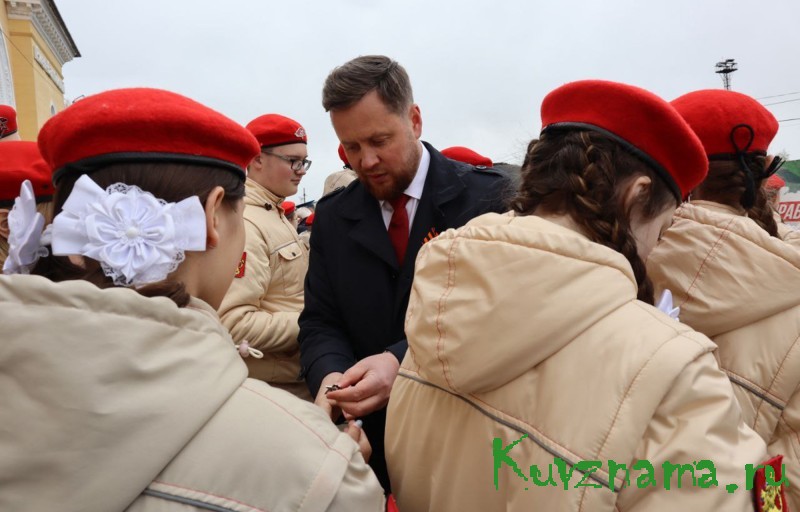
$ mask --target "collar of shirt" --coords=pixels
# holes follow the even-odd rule
[[[419,142],[422,152],[418,168],[414,178],[409,186],[405,189],[404,194],[409,196],[410,198],[406,205],[409,221],[409,230],[412,226],[417,207],[421,198],[430,163],[430,154],[424,144]],[[385,200],[380,200],[381,212],[387,231],[394,211],[390,203]]]

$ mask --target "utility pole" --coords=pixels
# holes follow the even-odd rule
[[[716,63],[716,73],[721,75],[723,82],[724,87],[726,90],[730,90],[731,80],[730,74],[738,70],[737,64],[734,59],[728,59]]]

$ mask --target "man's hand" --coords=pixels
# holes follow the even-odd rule
[[[340,408],[334,405],[334,403],[326,397],[327,386],[336,384],[343,378],[343,373],[335,372],[327,375],[322,382],[314,403],[325,411],[334,423],[338,419],[342,412]]]
[[[369,414],[386,406],[395,379],[398,373],[400,365],[394,354],[387,352],[362,359],[344,373],[336,384],[342,389],[328,392],[327,399],[334,401],[336,406],[340,407],[348,420]]]

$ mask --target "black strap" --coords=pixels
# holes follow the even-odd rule
[[[732,144],[736,152],[737,161],[744,172],[745,178],[745,191],[740,201],[745,210],[752,208],[755,203],[756,193],[756,178],[746,162],[745,157],[754,140],[755,136],[753,128],[747,124],[740,124],[732,127],[729,137]],[[745,146],[741,148],[737,144],[735,134],[740,129],[744,129],[748,131],[749,137]],[[759,178],[759,185],[763,178]]]

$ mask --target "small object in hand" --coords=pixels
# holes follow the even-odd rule
[[[362,428],[363,426],[363,421],[359,419],[355,421],[355,425],[359,428]]]
[[[326,394],[331,391],[336,391],[342,389],[336,384],[332,384],[334,385],[327,385],[325,394]]]

